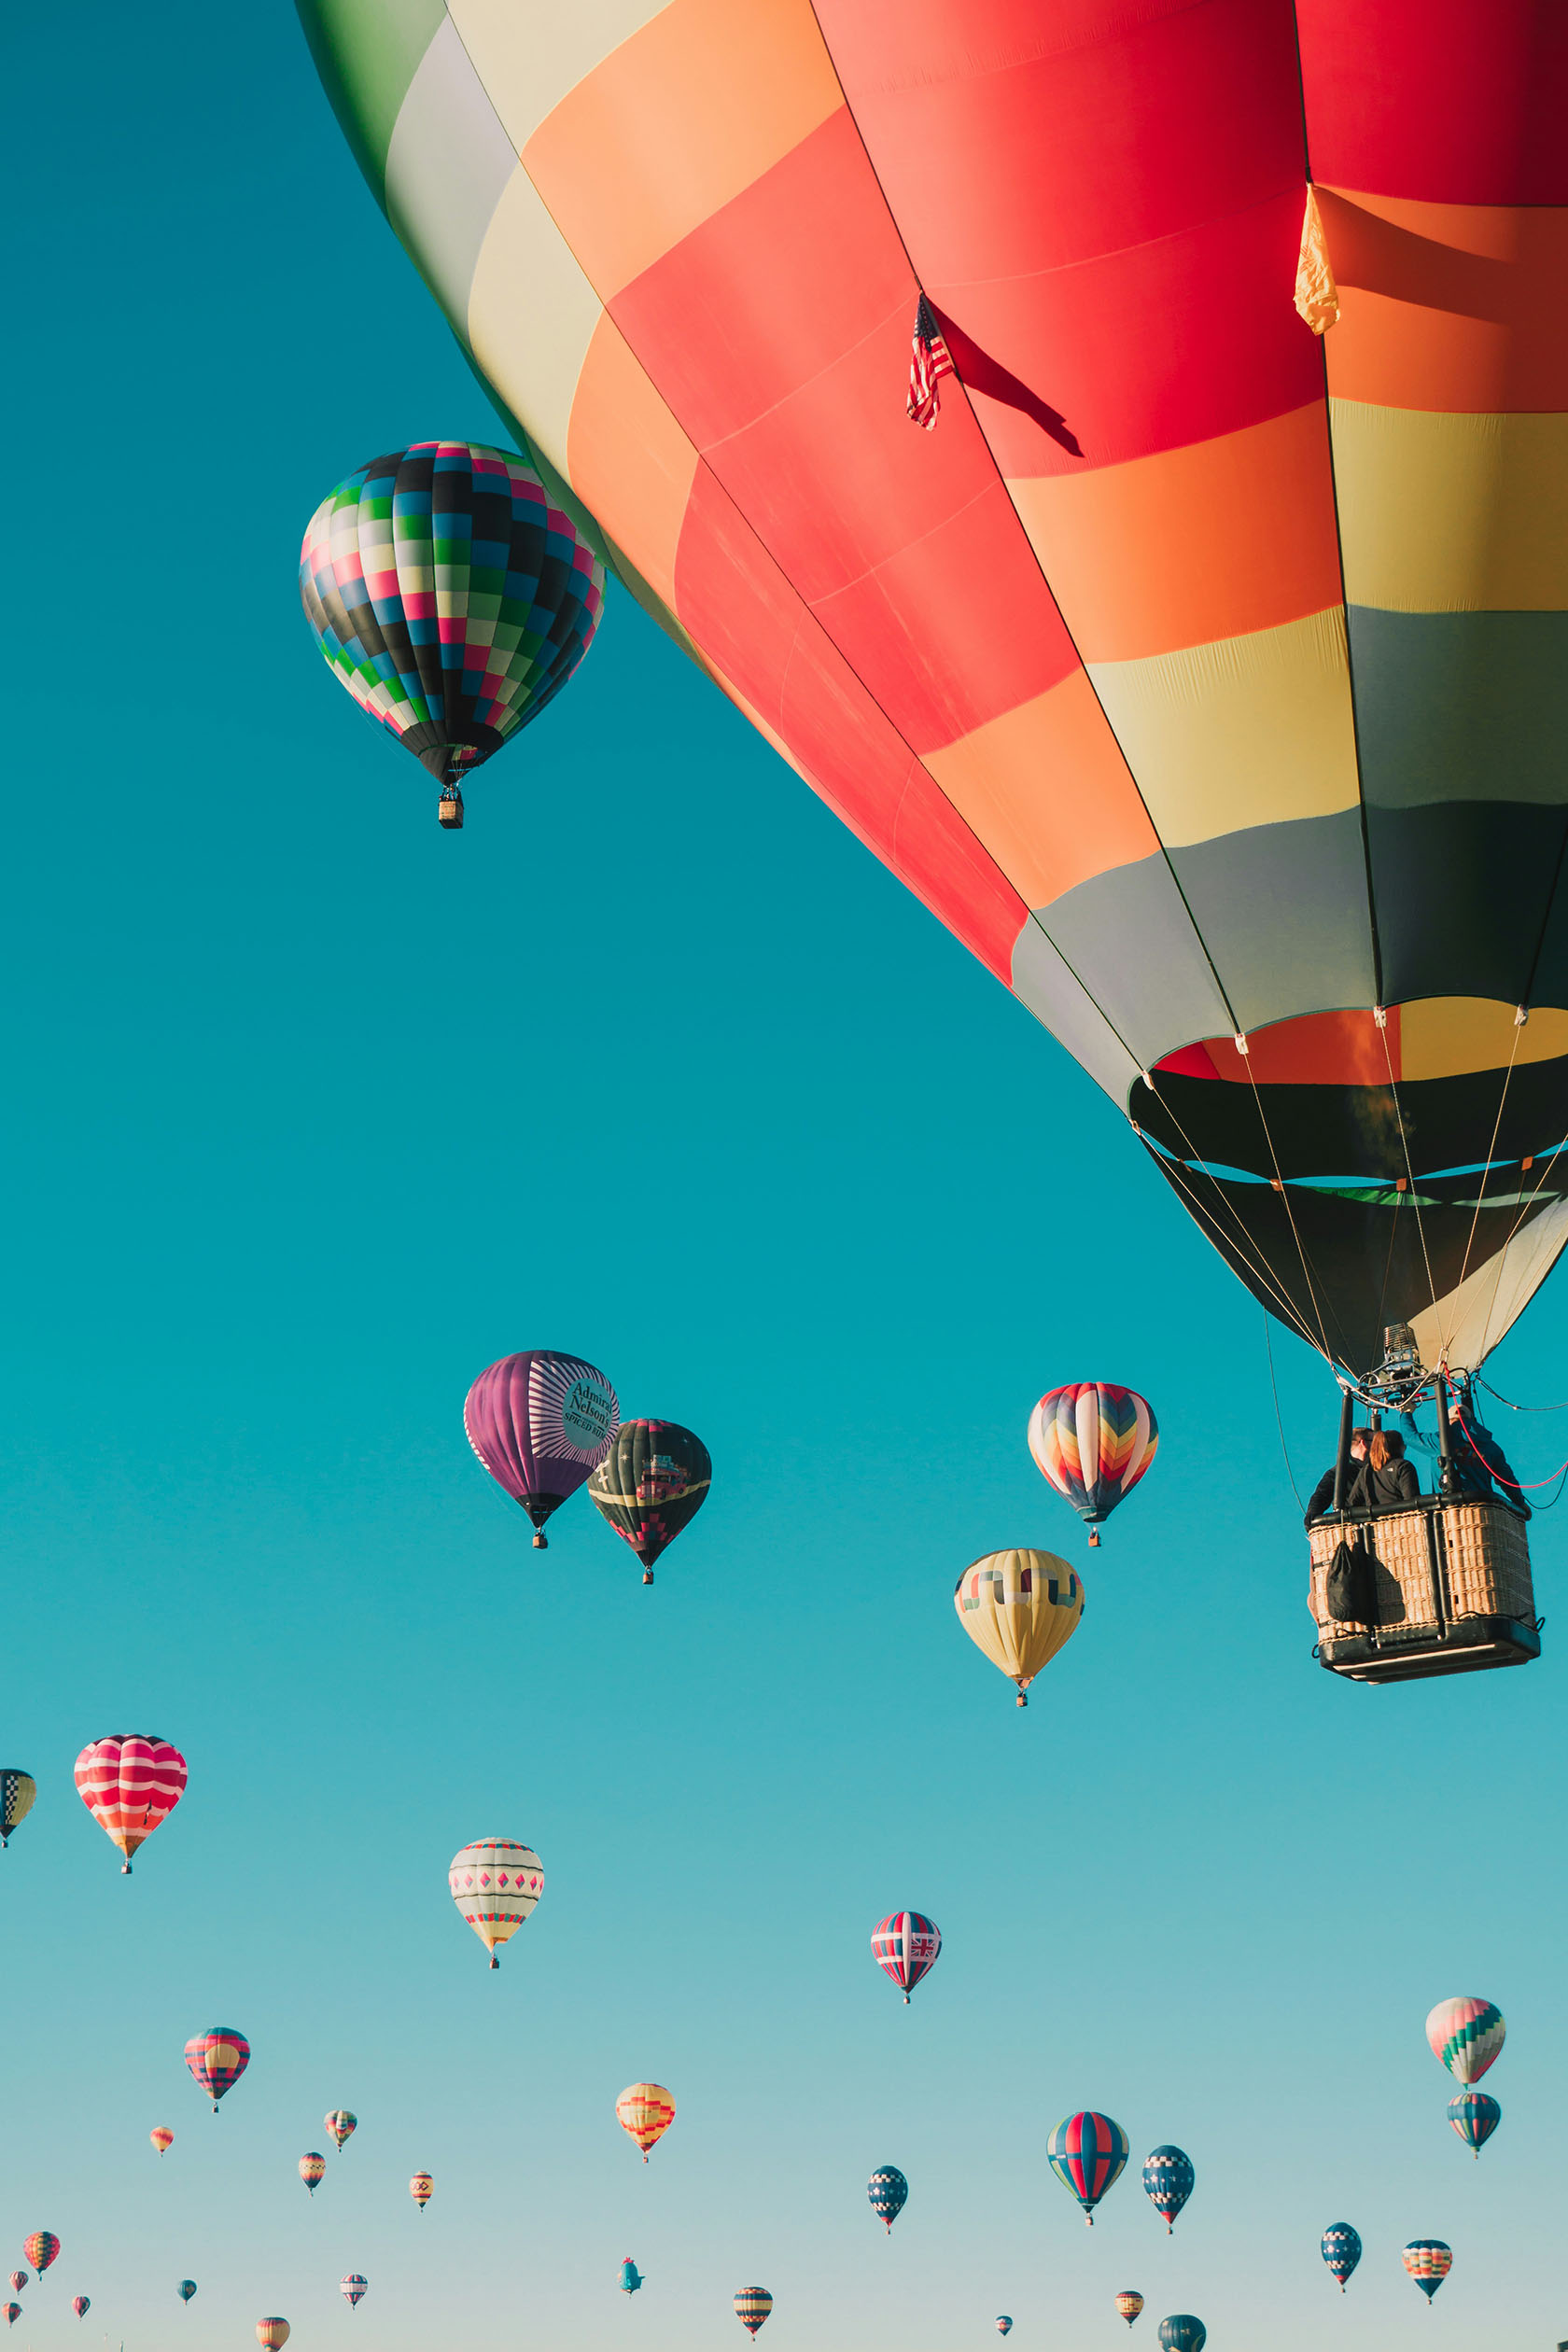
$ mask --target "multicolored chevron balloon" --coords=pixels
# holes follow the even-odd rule
[[[1482,2078],[1500,2053],[1505,2037],[1505,2020],[1494,2004],[1477,1996],[1457,1996],[1438,2003],[1427,2016],[1425,2030],[1430,2048],[1458,2081],[1468,2086]]]
[[[319,2151],[309,2151],[299,2160],[298,2170],[301,2180],[313,2198],[315,2190],[326,2174],[326,2161]]]
[[[1329,2226],[1323,2234],[1321,2244],[1322,2256],[1331,2275],[1339,2285],[1343,2295],[1346,2283],[1356,2268],[1362,2257],[1363,2247],[1359,2234],[1351,2225],[1342,2222]]]
[[[1402,2261],[1408,2275],[1430,2301],[1451,2269],[1453,2259],[1451,2250],[1443,2241],[1419,2240],[1408,2243],[1403,2250]]]
[[[1069,1501],[1090,1529],[1089,1543],[1099,1545],[1098,1529],[1145,1475],[1158,1448],[1158,1429],[1152,1408],[1138,1393],[1106,1383],[1080,1381],[1048,1393],[1038,1401],[1029,1417],[1028,1436],[1030,1452],[1043,1476]]]
[[[1471,2090],[1460,2093],[1448,2104],[1447,2116],[1452,2129],[1472,2150],[1477,2162],[1480,2149],[1489,2140],[1500,2122],[1502,2112],[1499,2103],[1488,2094]]]
[[[909,2005],[910,1991],[934,1965],[942,1947],[941,1932],[934,1921],[924,1915],[906,1911],[887,1916],[873,1931],[870,1947],[877,1963],[903,1994],[904,2005]]]
[[[1053,2170],[1082,2205],[1087,2225],[1092,2226],[1094,2208],[1123,2173],[1129,2152],[1128,2135],[1116,2121],[1096,2111],[1078,2111],[1059,2123],[1051,2136],[1046,2155]]]

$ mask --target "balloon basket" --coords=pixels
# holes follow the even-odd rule
[[[548,1548],[548,1539],[541,1530],[536,1532],[532,1540],[532,1547],[540,1550]]]
[[[464,822],[464,805],[460,791],[454,787],[442,791],[438,805],[438,821],[443,830],[462,830]]]
[[[645,1587],[651,1587],[655,1580],[651,1569],[644,1571],[641,1581]]]
[[[1089,1548],[1100,1548],[1100,1536],[1098,1529],[1092,1528],[1088,1532],[1087,1541]]]
[[[1456,1501],[1433,1495],[1410,1510],[1319,1520],[1309,1531],[1311,1569],[1309,1604],[1319,1633],[1317,1656],[1325,1669],[1358,1682],[1379,1684],[1531,1662],[1541,1653],[1525,1520],[1505,1502],[1476,1497]],[[1327,1586],[1336,1553],[1345,1540],[1360,1544],[1370,1556],[1366,1571],[1373,1612],[1370,1620],[1338,1620],[1328,1612]]]
[[[494,1970],[498,1970],[499,1963],[497,1955],[492,1953],[489,1959],[489,1969]]]

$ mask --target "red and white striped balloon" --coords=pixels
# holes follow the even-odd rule
[[[131,1874],[131,1857],[179,1802],[187,1785],[187,1760],[172,1744],[158,1735],[117,1734],[94,1741],[82,1750],[75,1763],[77,1789],[94,1818],[125,1856],[121,1874]]]

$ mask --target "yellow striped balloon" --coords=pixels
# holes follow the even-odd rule
[[[168,2127],[160,2126],[152,2129],[149,2134],[149,2140],[161,2157],[174,2142],[175,2135]]]
[[[672,2093],[656,2083],[641,2082],[629,2087],[619,2095],[616,2104],[617,2120],[641,2149],[645,2164],[650,2151],[673,2121],[676,2110]]]
[[[261,2318],[256,2323],[255,2333],[263,2352],[281,2352],[291,2333],[290,2324],[286,2318],[274,2316]]]
[[[1135,2290],[1122,2290],[1114,2297],[1114,2307],[1130,2328],[1144,2306],[1144,2297]]]
[[[955,1588],[955,1605],[960,1624],[985,1655],[1017,1685],[1017,1706],[1026,1706],[1028,1686],[1075,1632],[1085,1606],[1084,1587],[1075,1571],[1057,1556],[1040,1550],[1015,1548],[986,1555],[966,1570]]]
[[[768,2317],[773,2307],[773,2299],[769,2291],[759,2287],[752,2287],[738,2291],[734,2298],[734,2307],[737,2317],[754,2340],[757,2332]]]

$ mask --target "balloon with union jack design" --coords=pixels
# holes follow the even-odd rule
[[[872,1932],[871,1948],[876,1962],[903,1992],[905,2005],[909,2005],[910,1991],[931,1969],[941,1953],[942,1934],[932,1919],[906,1910],[883,1919]]]
[[[1088,1527],[1090,1545],[1099,1544],[1098,1530],[1143,1477],[1153,1462],[1158,1444],[1157,1423],[1149,1404],[1136,1393],[1106,1382],[1071,1383],[1043,1395],[1029,1416],[1028,1436],[1030,1452],[1043,1476],[1072,1506]]]
[[[1120,2177],[1130,2152],[1127,2135],[1118,2123],[1096,2111],[1083,2110],[1065,2119],[1056,2127],[1046,2151],[1051,2168],[1082,2205],[1087,2225],[1092,2226],[1094,2208]]]
[[[885,2163],[873,2172],[868,2184],[867,2193],[874,2214],[884,2220],[889,2233],[908,2199],[908,2182],[899,2167]]]
[[[1472,2085],[1487,2072],[1500,2053],[1506,2035],[1505,2022],[1495,2004],[1476,1996],[1458,1996],[1438,2003],[1428,2015],[1424,2031],[1434,2053],[1462,2085]]]
[[[1349,2277],[1352,2275],[1362,2258],[1363,2247],[1359,2234],[1351,2225],[1342,2222],[1329,2226],[1323,2234],[1321,2246],[1323,2260],[1343,2293]]]
[[[1447,2116],[1452,2129],[1472,2150],[1477,2162],[1480,2149],[1493,2134],[1501,2121],[1502,2112],[1499,2103],[1487,2093],[1465,2090],[1448,2104]]]
[[[1453,2258],[1451,2250],[1443,2241],[1419,2240],[1407,2244],[1402,2251],[1402,2261],[1407,2274],[1430,2302],[1451,2269]]]
[[[1130,2329],[1144,2307],[1144,2297],[1136,2290],[1121,2290],[1114,2298],[1114,2308]]]
[[[1194,2166],[1184,2152],[1173,2145],[1162,2145],[1153,2150],[1143,2165],[1141,2185],[1159,2216],[1167,2220],[1169,2235],[1173,2233],[1173,2225],[1192,2192],[1196,2178]]]
[[[489,1967],[499,1968],[497,1947],[505,1943],[530,1916],[542,1893],[542,1867],[537,1853],[520,1841],[501,1837],[471,1841],[454,1857],[449,1869],[449,1887],[455,1906],[490,1953]]]
[[[736,2292],[733,2300],[735,2315],[753,2340],[773,2309],[773,2298],[769,2291],[759,2287],[751,2287]]]
[[[464,1405],[464,1426],[474,1453],[500,1487],[527,1513],[534,1526],[534,1548],[548,1548],[544,1523],[608,1456],[620,1428],[619,1400],[606,1377],[584,1360],[546,1349],[512,1354],[488,1366],[473,1382]]]
[[[218,2102],[243,2075],[252,2055],[247,2039],[234,2028],[213,2028],[192,2037],[185,2046],[185,2063],[195,2079],[210,2095],[214,2113],[217,2113]]]
[[[132,1857],[179,1802],[187,1785],[188,1766],[181,1753],[159,1735],[118,1734],[93,1741],[79,1753],[74,1767],[76,1785],[85,1805],[123,1855],[122,1874],[132,1874]]]

